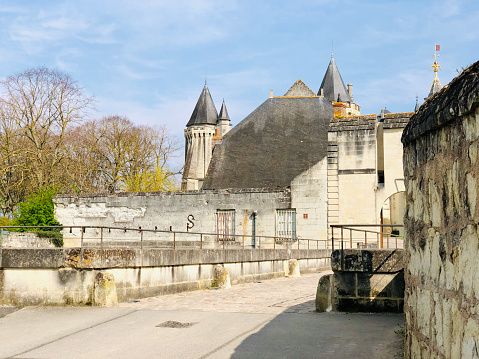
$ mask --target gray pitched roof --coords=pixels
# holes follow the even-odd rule
[[[216,145],[202,189],[241,188],[273,188],[290,186],[293,179],[319,162],[327,155],[329,121],[333,116],[333,108],[330,102],[323,97],[276,97],[268,99],[224,136],[222,143]]]
[[[300,79],[298,79],[284,95],[284,96],[299,97],[305,97],[316,96],[316,94]]]
[[[323,93],[325,98],[332,102],[337,102],[339,96],[342,102],[352,102],[352,100],[343,81],[339,71],[335,63],[333,56],[332,56],[327,70],[320,87],[318,94],[319,96],[321,93],[321,89],[323,89]]]
[[[186,126],[189,127],[189,126],[207,124],[216,125],[218,114],[215,106],[206,83],[205,84],[192,114],[189,121]]]
[[[230,121],[230,119],[225,103],[224,98],[223,101],[218,118],[218,121],[222,120],[226,120]]]

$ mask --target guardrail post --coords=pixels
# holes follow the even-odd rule
[[[202,265],[203,255],[203,251],[202,253],[203,247],[203,234],[200,234],[200,261]]]
[[[332,239],[332,251],[334,251],[334,226],[331,226],[332,234],[331,241]]]
[[[143,265],[143,230],[140,230],[140,262],[141,260],[140,265],[141,268]]]
[[[344,253],[343,236],[343,227],[341,227],[341,271],[344,271]]]
[[[81,228],[81,240],[80,257],[80,261],[81,261],[83,257],[84,247],[83,249],[84,235],[85,228],[83,225]]]
[[[100,250],[101,262],[101,266],[103,269],[104,263],[104,258],[103,241],[103,227],[101,227],[100,230],[100,248],[101,246]]]

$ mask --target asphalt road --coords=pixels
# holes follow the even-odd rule
[[[84,307],[30,307],[22,308],[0,307],[0,358],[247,358],[394,358],[400,349],[400,337],[394,333],[404,321],[401,315],[326,313],[314,313],[314,292],[321,273],[295,278],[282,278],[263,282],[235,286],[227,290],[208,290],[144,299],[136,303],[124,303],[114,308]]]

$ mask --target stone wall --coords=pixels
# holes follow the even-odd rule
[[[392,250],[386,249],[370,249],[366,250],[348,249],[343,251],[335,249],[331,256],[331,266],[333,274],[320,278],[316,299],[316,309],[320,312],[328,311],[349,312],[385,312],[402,313],[404,301],[404,251],[396,249]]]
[[[216,210],[235,210],[235,235],[252,235],[253,225],[253,212],[257,210],[257,236],[275,236],[275,221],[277,209],[291,208],[290,190],[276,190],[249,189],[245,190],[220,190],[146,193],[66,197],[58,197],[54,199],[56,207],[56,217],[63,225],[90,226],[106,226],[151,229],[178,231],[187,231],[209,233],[217,233]],[[74,245],[78,245],[79,230],[71,232],[64,231],[64,240],[67,246],[70,240],[75,240]],[[189,236],[194,240],[199,241],[199,236]],[[252,239],[249,237],[245,239],[251,243]]]
[[[405,310],[407,323],[406,358],[479,358],[479,209],[477,196],[479,176],[479,61],[466,70],[446,87],[426,101],[412,118],[403,135],[404,153],[404,170],[407,199],[405,223],[406,227],[406,248],[409,254],[405,276],[406,285]]]
[[[228,269],[232,284],[242,283],[284,276],[291,258],[297,258],[301,272],[306,273],[329,267],[329,252],[325,250],[230,249],[222,250],[192,249],[188,250],[158,249],[125,249],[121,248],[101,250],[97,248],[82,249],[76,248],[32,249],[0,249],[0,305],[77,305],[94,304],[95,279],[100,272],[108,274],[114,281],[119,301],[191,290],[210,288],[214,278],[214,269],[217,264]]]
[[[49,238],[39,238],[36,233],[20,232],[11,232],[3,231],[1,239],[1,246],[9,248],[56,248]]]

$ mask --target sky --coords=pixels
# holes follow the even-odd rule
[[[68,73],[96,100],[96,111],[90,115],[94,118],[110,115],[124,115],[137,124],[165,126],[171,135],[183,143],[183,132],[206,80],[218,111],[224,98],[233,125],[238,123],[269,97],[270,90],[282,96],[299,77],[316,93],[330,61],[332,47],[335,60],[345,83],[353,84],[354,101],[361,107],[361,114],[377,113],[385,107],[392,112],[413,111],[417,95],[421,103],[428,93],[434,77],[431,67],[436,43],[441,46],[438,61],[441,67],[439,78],[444,86],[456,76],[459,70],[479,60],[479,1],[475,0],[390,0],[296,0],[165,0],[86,0],[78,1],[32,0],[14,1],[0,0],[0,79],[41,65]]]

